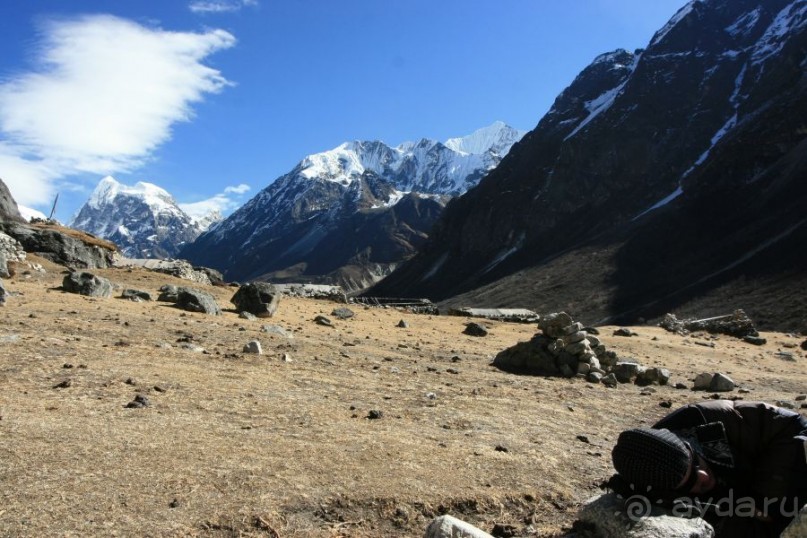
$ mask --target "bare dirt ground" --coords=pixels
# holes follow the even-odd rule
[[[490,335],[483,338],[462,335],[467,319],[352,306],[356,317],[342,322],[330,315],[336,303],[285,298],[274,318],[249,322],[228,309],[220,317],[184,312],[167,303],[90,298],[61,292],[62,267],[36,259],[47,268],[47,274],[18,275],[3,282],[13,295],[0,311],[0,536],[421,536],[432,517],[447,512],[490,531],[494,524],[512,525],[518,536],[560,536],[571,524],[581,502],[599,492],[597,485],[611,475],[610,450],[621,429],[654,422],[668,411],[659,404],[669,401],[674,408],[710,395],[666,386],[647,394],[633,384],[611,389],[579,380],[518,376],[490,367],[494,354],[535,334],[536,326],[489,322]],[[671,369],[674,382],[690,383],[697,373],[722,371],[751,392],[726,396],[792,403],[807,390],[807,373],[801,336],[763,332],[769,343],[759,348],[727,336],[673,335],[657,327],[640,326],[632,338],[612,336],[614,327],[600,327],[602,341],[622,358]],[[161,284],[195,285],[145,269],[96,271],[122,286],[156,293]],[[226,310],[234,288],[195,286],[213,293]],[[243,354],[243,345],[254,338],[262,343],[264,355]],[[287,329],[291,338],[259,331],[267,323]],[[138,394],[148,397],[149,408],[125,408]],[[319,326],[311,320],[320,313],[332,318],[335,328]],[[180,341],[204,348],[205,352],[182,349]],[[779,351],[793,352],[796,361],[782,360]],[[382,411],[381,419],[369,419],[370,411]],[[402,318],[410,328],[396,327]]]

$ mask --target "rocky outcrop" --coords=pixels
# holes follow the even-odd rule
[[[0,221],[26,222],[20,213],[17,203],[13,198],[6,184],[0,178]]]
[[[113,265],[116,254],[115,245],[96,238],[87,234],[59,226],[44,224],[22,224],[10,222],[0,222],[0,230],[18,241],[27,253],[34,254],[59,264],[77,268],[106,268]]]
[[[111,297],[114,289],[112,282],[107,279],[88,272],[72,272],[64,277],[62,287],[64,291],[92,297]]]

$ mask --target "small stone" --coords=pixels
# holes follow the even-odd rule
[[[169,504],[169,508],[176,508],[180,506],[180,503],[178,499],[174,498]]]
[[[663,408],[667,408],[668,409],[672,407],[672,401],[668,400],[664,400],[659,403],[659,406]]]
[[[74,368],[74,365],[70,363],[67,363],[63,364],[62,368],[66,369],[70,369]]]
[[[743,337],[743,341],[750,344],[760,346],[767,344],[767,340],[763,337],[747,335],[747,336]]]
[[[800,344],[801,349],[807,351],[807,339]]]
[[[603,378],[603,374],[597,372],[591,371],[586,378],[588,382],[593,383],[600,383]]]
[[[791,362],[795,362],[797,360],[796,359],[793,353],[789,352],[776,352],[775,356],[783,360]]]
[[[467,324],[465,330],[464,328],[463,334],[478,337],[483,337],[488,335],[488,331],[482,324],[471,322]]]
[[[515,525],[509,524],[500,524],[496,523],[493,527],[491,531],[492,536],[499,538],[513,538],[519,535],[518,529]]]
[[[462,360],[461,357],[454,355],[456,356],[452,356],[450,360],[455,363],[458,362],[460,362]]]
[[[577,434],[576,439],[584,443],[590,443],[590,442],[589,438],[585,435],[578,435]]]
[[[124,382],[125,384],[133,386],[137,385],[136,381],[132,378],[127,378]]]
[[[640,364],[633,362],[629,362],[618,362],[613,369],[613,373],[618,381],[622,383],[629,383],[636,379],[640,372],[641,368]]]
[[[495,451],[500,452],[508,453],[509,452],[509,448],[503,445],[498,445],[495,447]]]
[[[333,325],[332,321],[328,318],[322,315],[319,315],[314,318],[314,322],[320,325],[329,327],[333,327]]]
[[[607,387],[611,388],[615,388],[619,382],[616,377],[612,372],[601,379],[601,383]]]
[[[447,368],[446,371],[448,373],[454,374],[458,374],[460,373],[459,370],[458,370],[454,368]]]
[[[54,389],[68,388],[72,386],[72,381],[71,379],[67,379],[53,386]]]
[[[798,395],[797,397],[796,395],[795,401],[803,401],[807,400],[807,395]]]
[[[351,318],[355,316],[354,312],[348,308],[344,307],[334,309],[331,313],[331,315],[339,319],[344,320]]]
[[[383,412],[380,410],[370,410],[367,416],[367,419],[373,420],[377,419],[381,419],[383,416]]]
[[[613,332],[613,336],[618,336],[627,337],[638,336],[638,333],[637,333],[626,327],[623,327],[619,328]]]
[[[688,386],[686,384],[679,382],[674,385],[675,390],[676,389],[679,390],[683,390],[688,388]]]
[[[283,353],[282,358],[281,356],[281,361],[287,363],[291,363],[292,361],[291,355],[287,353]]]
[[[244,353],[251,353],[261,355],[263,354],[262,347],[259,341],[253,340],[244,345],[243,350]]]
[[[405,320],[401,319],[396,326],[399,328],[409,328],[409,325]]]
[[[137,394],[134,399],[134,400],[128,403],[125,407],[128,408],[142,408],[150,406],[150,402],[146,396]]]
[[[257,316],[249,312],[245,311],[241,311],[239,314],[239,318],[251,321],[254,321],[258,319]]]
[[[293,335],[280,326],[274,325],[262,325],[260,331],[269,334],[281,336],[290,339],[294,339]]]
[[[426,393],[425,397],[430,400],[434,400],[437,399],[437,395],[433,392],[430,392]]]

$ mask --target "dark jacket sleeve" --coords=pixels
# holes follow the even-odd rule
[[[749,475],[743,481],[751,487],[755,496],[772,499],[792,495],[797,486],[793,481],[803,465],[803,445],[796,437],[806,429],[807,421],[797,413],[760,402],[751,402],[721,400],[688,405],[662,419],[654,427],[679,431],[714,422],[723,422],[727,440],[738,462]]]

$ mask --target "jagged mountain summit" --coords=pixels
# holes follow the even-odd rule
[[[302,281],[340,284],[353,291],[365,288],[387,275],[402,261],[410,257],[424,240],[449,199],[465,192],[496,166],[523,134],[500,121],[465,137],[449,139],[446,143],[425,139],[392,147],[378,141],[357,141],[345,143],[329,151],[307,156],[289,173],[279,178],[227,218],[182,250],[181,255],[194,263],[219,269],[230,280]]]
[[[419,254],[371,291],[377,295],[418,296],[481,306],[525,306],[542,312],[564,309],[590,322],[609,317],[626,320],[661,315],[668,309],[693,307],[696,296],[703,309],[724,310],[736,304],[773,323],[773,310],[779,310],[779,322],[785,322],[784,309],[764,306],[777,296],[780,304],[807,299],[790,292],[805,280],[807,171],[807,3],[802,0],[694,0],[685,5],[652,39],[646,49],[633,52],[619,50],[597,57],[560,95],[539,123],[481,183],[450,205]],[[748,300],[764,288],[766,300]]]
[[[212,214],[202,219],[194,219],[183,211],[167,191],[151,183],[139,182],[132,186],[123,185],[108,175],[101,180],[89,199],[71,221],[69,225],[116,243],[124,255],[130,258],[166,258],[175,257],[181,247],[197,238],[210,224],[221,218],[219,214]]]

